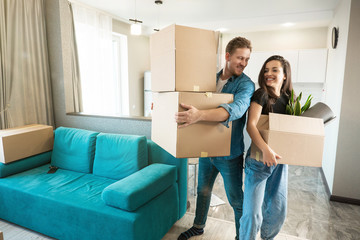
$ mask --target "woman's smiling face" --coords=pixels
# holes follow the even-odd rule
[[[265,67],[264,75],[265,79],[265,84],[270,87],[274,88],[276,95],[280,96],[280,92],[283,82],[286,78],[281,62],[277,60],[272,60],[267,63]]]

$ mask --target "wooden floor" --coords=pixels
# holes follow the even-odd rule
[[[235,237],[235,226],[233,222],[228,221],[216,218],[208,217],[206,226],[204,234],[196,237],[191,238],[191,240],[233,240]],[[170,230],[164,237],[162,240],[176,240],[181,233],[181,232],[185,231],[192,226],[194,218],[194,214],[187,212],[182,219],[176,222],[174,226]],[[274,240],[306,240],[306,239],[288,235],[281,233]],[[257,239],[260,239],[259,235]]]
[[[224,220],[210,217],[208,217],[207,224],[203,235],[191,238],[191,240],[233,240],[235,236],[235,230],[234,223],[229,221]],[[4,240],[49,240],[53,238],[51,238],[33,231],[26,229],[14,224],[1,220],[0,221],[0,231],[2,231],[4,236]],[[162,240],[176,240],[181,233],[191,227],[194,219],[194,214],[189,212],[184,215],[184,217],[177,222],[164,237]],[[280,233],[274,240],[302,240],[304,239]]]

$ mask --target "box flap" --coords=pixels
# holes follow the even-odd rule
[[[324,127],[323,120],[318,118],[312,118],[300,116],[296,116],[288,115],[283,114],[269,113],[269,130],[272,131],[286,132],[293,133],[304,134],[324,136]]]
[[[179,103],[178,98],[179,92],[168,92],[166,93],[153,93],[153,101],[152,124],[152,134],[151,139],[156,143],[167,151],[174,156],[176,156],[177,127],[177,124],[175,120],[175,114],[178,110]]]
[[[258,121],[257,126],[257,127],[259,131],[262,130],[268,130],[269,128],[269,116],[267,115],[261,115]]]
[[[188,27],[177,25],[175,25],[175,49],[180,50],[186,49],[187,50],[191,50],[198,53],[199,55],[203,53],[211,53],[216,54],[217,50],[216,40],[214,31],[196,28]]]
[[[157,55],[171,50],[175,50],[175,25],[171,25],[157,32],[150,35],[150,55]]]

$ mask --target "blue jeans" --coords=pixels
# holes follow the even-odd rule
[[[210,204],[211,196],[214,182],[219,172],[222,176],[224,181],[224,185],[227,197],[230,204],[234,210],[235,215],[236,231],[237,236],[239,236],[238,234],[240,222],[239,221],[242,214],[243,196],[242,183],[243,161],[243,155],[230,160],[222,160],[211,158],[199,158],[199,167],[198,182],[197,195],[196,210],[194,222],[194,226],[198,228],[204,228]]]
[[[244,204],[243,207],[244,211],[240,221],[240,240],[255,240],[258,232],[261,228],[261,239],[271,240],[278,234],[286,218],[287,200],[287,191],[288,165],[279,164],[275,166],[268,167],[261,162],[255,160],[247,156],[245,162]]]

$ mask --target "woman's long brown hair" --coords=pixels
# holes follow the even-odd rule
[[[267,103],[266,107],[267,111],[272,112],[272,106],[276,101],[276,100],[280,97],[275,94],[275,89],[271,87],[266,85],[266,82],[264,74],[265,72],[266,64],[271,61],[275,60],[280,62],[282,66],[284,74],[286,78],[283,82],[280,92],[280,95],[284,94],[289,97],[293,88],[292,86],[291,75],[291,68],[289,62],[283,57],[278,55],[274,55],[270,57],[264,62],[264,63],[260,71],[258,78],[258,83],[260,87],[261,88],[265,90],[267,99]]]

